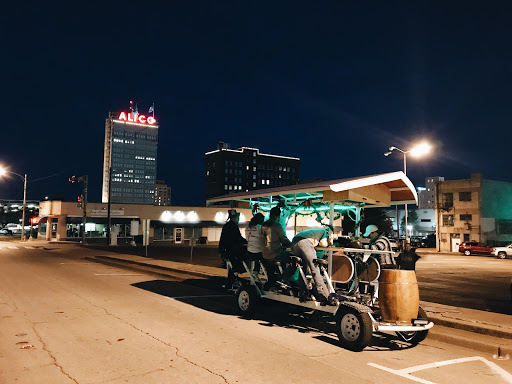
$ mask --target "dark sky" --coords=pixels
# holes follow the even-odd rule
[[[418,160],[408,157],[408,175],[416,185],[422,186],[426,176],[443,176],[447,179],[469,178],[471,173],[482,172],[485,178],[512,181],[511,162],[512,23],[510,1],[483,2],[379,1],[321,2],[303,1],[188,1],[86,2],[80,7],[73,2],[9,2],[3,5],[0,20],[2,56],[0,63],[0,101],[3,111],[0,145],[0,163],[19,173],[28,173],[28,200],[61,197],[74,201],[81,188],[66,181],[70,175],[89,175],[89,201],[100,201],[105,119],[109,111],[127,110],[132,99],[144,113],[154,101],[159,125],[158,177],[171,185],[174,205],[203,205],[204,153],[215,149],[218,141],[230,142],[232,149],[244,146],[259,147],[261,152],[300,157],[302,178],[334,179],[403,170],[401,155],[382,156],[391,145],[407,150],[418,140],[427,139],[436,147],[430,156]],[[22,181],[15,179],[0,181],[0,198],[22,199]]]

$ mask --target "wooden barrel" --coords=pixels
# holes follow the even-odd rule
[[[388,322],[411,323],[412,319],[417,318],[419,305],[419,291],[415,271],[408,270],[382,269],[379,280],[379,305],[383,320]]]

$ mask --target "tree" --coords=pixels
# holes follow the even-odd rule
[[[411,232],[418,229],[418,215],[416,210],[409,210],[408,208],[407,212],[408,212],[407,216],[408,226],[412,226],[412,231],[407,232]],[[405,218],[406,217],[402,218],[400,226],[402,233],[405,233]]]
[[[362,231],[367,225],[372,224],[376,225],[379,229],[379,231],[383,232],[388,235],[393,233],[392,224],[390,219],[382,208],[367,208],[362,211],[362,218],[360,227]],[[355,223],[353,219],[350,215],[345,215],[343,222],[343,232],[354,232]]]

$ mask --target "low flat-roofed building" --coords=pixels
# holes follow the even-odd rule
[[[160,241],[181,242],[188,241],[192,238],[199,242],[215,243],[219,241],[222,227],[227,221],[229,207],[217,207],[155,206],[142,204],[111,203],[111,232],[115,234],[117,244],[128,244],[135,238],[144,244]],[[39,208],[39,226],[38,239],[53,241],[73,240],[80,241],[82,236],[82,209],[74,202],[52,201],[41,201]],[[87,205],[87,218],[85,228],[87,242],[106,242],[106,237],[108,221],[107,203],[89,203]],[[320,226],[311,216],[301,216],[296,222],[289,221],[287,229],[287,234],[291,241],[294,233],[308,228]],[[248,208],[235,208],[241,213],[239,227],[244,237],[244,230],[252,216],[252,210]]]

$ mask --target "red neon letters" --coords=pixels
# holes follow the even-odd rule
[[[152,116],[138,115],[133,116],[131,113],[126,114],[125,112],[121,112],[118,119],[121,120],[132,122],[138,122],[144,124],[148,124],[152,125],[156,123],[156,119]]]

